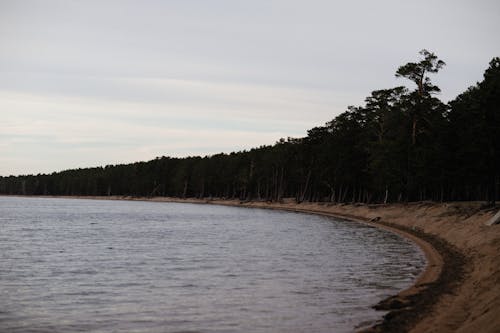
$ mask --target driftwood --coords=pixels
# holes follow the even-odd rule
[[[500,224],[500,209],[491,219],[486,222],[486,225],[491,226],[496,224]]]

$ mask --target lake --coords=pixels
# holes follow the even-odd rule
[[[0,332],[295,332],[349,332],[379,320],[384,313],[370,308],[377,302],[411,285],[425,266],[425,257],[416,245],[397,235],[364,224],[314,215],[259,209],[196,204],[43,198],[0,197]]]

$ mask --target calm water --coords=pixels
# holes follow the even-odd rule
[[[264,210],[202,205],[167,203],[0,197],[0,332],[251,332],[348,332],[379,319],[383,314],[369,308],[380,300],[410,285],[425,265],[423,254],[411,243],[393,234],[360,224],[311,215]]]

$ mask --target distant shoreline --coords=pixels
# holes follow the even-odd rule
[[[390,311],[381,322],[362,332],[467,332],[471,331],[486,332],[496,332],[500,327],[500,295],[495,292],[500,275],[500,226],[484,226],[485,222],[494,215],[494,211],[480,210],[480,203],[420,203],[377,205],[314,203],[295,203],[290,199],[282,203],[252,202],[243,202],[236,200],[155,197],[151,198],[120,196],[26,196],[30,197],[143,201],[212,204],[257,208],[274,209],[308,213],[341,218],[365,223],[394,232],[412,241],[424,251],[427,261],[426,268],[412,286],[379,303],[375,308]]]

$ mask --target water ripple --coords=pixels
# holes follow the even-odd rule
[[[106,332],[115,331],[138,332],[348,332],[377,320],[383,315],[371,309],[371,305],[403,288],[409,286],[424,266],[424,256],[414,245],[396,235],[365,225],[304,214],[200,205],[82,200],[19,198],[0,197],[0,332]]]

